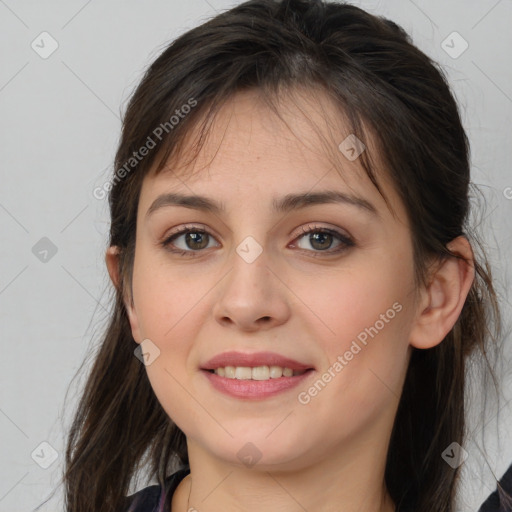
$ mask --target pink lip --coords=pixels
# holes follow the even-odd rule
[[[313,370],[311,369],[300,375],[289,377],[282,377],[263,381],[231,379],[217,375],[206,370],[202,370],[203,373],[215,389],[231,397],[249,399],[262,399],[274,396],[280,393],[291,389],[297,386],[310,376]]]
[[[270,366],[279,366],[285,368],[289,368],[293,370],[302,370],[315,369],[310,365],[304,364],[294,360],[272,352],[268,352],[246,353],[234,351],[230,351],[219,354],[211,359],[200,367],[204,370],[214,370],[220,367],[232,366],[245,367]],[[278,381],[279,379],[273,379]]]

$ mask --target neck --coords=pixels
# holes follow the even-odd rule
[[[281,512],[294,512],[301,510],[320,512],[358,512],[362,510],[374,512],[395,512],[395,506],[384,484],[384,469],[385,453],[376,453],[378,446],[372,447],[363,454],[355,447],[351,451],[359,456],[344,463],[337,459],[327,458],[314,465],[305,466],[298,469],[294,461],[294,469],[271,465],[258,465],[247,467],[226,463],[207,456],[194,443],[188,442],[191,474],[182,481],[173,498],[172,505],[172,512],[212,512],[220,510],[224,512],[237,512],[241,510],[248,512],[259,512],[266,509]]]

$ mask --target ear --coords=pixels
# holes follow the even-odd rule
[[[141,343],[142,339],[140,332],[139,324],[136,311],[130,295],[126,290],[124,291],[120,290],[119,261],[119,247],[115,246],[110,246],[106,252],[105,258],[106,264],[110,278],[115,287],[118,291],[123,293],[123,300],[130,324],[133,338],[137,343]]]
[[[437,267],[430,279],[430,284],[425,288],[421,292],[417,313],[410,336],[410,344],[416,348],[423,349],[431,348],[441,343],[457,321],[461,312],[475,276],[473,251],[466,237],[460,236],[450,242],[447,246],[453,253],[461,256],[468,261],[453,257],[448,257]]]

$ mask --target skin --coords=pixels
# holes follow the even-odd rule
[[[158,176],[151,172],[144,180],[139,201],[133,280],[133,305],[128,294],[125,301],[135,342],[149,339],[161,353],[146,369],[152,386],[163,408],[187,436],[191,475],[182,481],[173,498],[171,512],[196,511],[295,511],[392,512],[395,508],[384,484],[385,457],[412,347],[428,349],[440,343],[456,322],[474,277],[471,247],[465,238],[454,239],[449,248],[470,259],[469,265],[452,257],[437,267],[426,287],[415,288],[411,233],[404,207],[384,172],[378,178],[394,209],[394,216],[357,162],[338,154],[341,178],[326,155],[314,125],[334,149],[349,134],[327,98],[317,95],[312,105],[303,94],[283,103],[281,112],[294,134],[249,91],[235,96],[217,115],[216,126],[194,165],[173,166]],[[198,367],[212,357],[227,350],[276,352],[315,367],[304,385],[263,400],[233,399],[214,390]],[[288,194],[335,189],[364,199],[376,207],[376,215],[354,205],[338,203],[315,204],[285,213],[273,213],[270,200]],[[366,328],[372,326],[397,302],[401,308],[307,405],[298,402],[299,392],[308,390]],[[204,195],[222,202],[227,210],[219,215],[180,206],[165,206],[145,215],[155,199],[168,191]],[[205,228],[211,235],[193,258],[172,253],[160,243],[186,224]],[[308,227],[336,229],[355,242],[346,248],[335,236],[325,242],[326,250],[300,230]],[[248,235],[254,238],[264,251],[250,264],[235,251]],[[249,468],[238,459],[237,452],[250,441],[262,457]],[[118,284],[117,247],[110,247],[105,258],[114,285]],[[183,235],[173,241],[181,250],[195,251]],[[373,150],[372,140],[364,140],[369,152]]]

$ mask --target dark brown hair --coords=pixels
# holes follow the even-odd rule
[[[378,189],[377,173],[371,161],[381,158],[407,211],[411,226],[418,283],[426,281],[428,261],[458,256],[449,253],[446,244],[461,234],[468,237],[476,250],[479,245],[468,224],[470,200],[470,162],[468,142],[453,95],[441,68],[411,43],[407,34],[395,23],[345,3],[297,0],[250,0],[179,36],[150,66],[128,104],[115,161],[115,172],[109,196],[111,218],[110,245],[119,247],[121,281],[115,292],[113,311],[80,400],[68,438],[65,478],[67,512],[120,512],[134,474],[146,465],[162,485],[174,463],[187,463],[186,437],[165,413],[151,388],[144,365],[134,356],[134,343],[122,297],[130,296],[138,201],[143,179],[151,169],[159,169],[183,147],[185,137],[199,122],[203,122],[196,148],[200,148],[215,113],[240,90],[256,90],[270,105],[281,94],[294,90],[322,90],[346,115],[353,133],[364,142],[370,132],[379,154],[362,153],[361,164]],[[441,344],[429,350],[413,350],[391,438],[384,477],[391,496],[399,507],[412,507],[417,512],[454,512],[459,471],[442,461],[441,454],[452,442],[465,443],[466,374],[469,360],[490,362],[499,335],[500,317],[489,269],[483,252],[475,256],[476,277],[457,323]],[[134,166],[126,166],[133,154],[148,143],[148,136],[158,145]],[[176,124],[169,122],[177,109],[196,103]],[[164,126],[160,140],[154,130]]]

